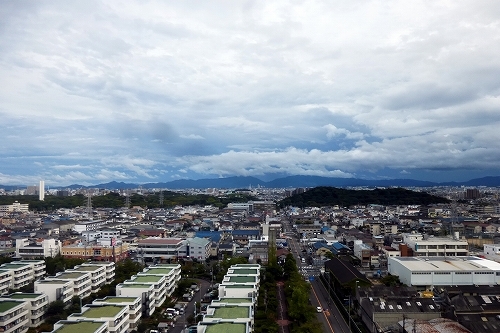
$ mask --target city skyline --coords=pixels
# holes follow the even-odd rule
[[[77,3],[56,1],[27,3],[6,2],[0,11],[1,85],[0,108],[3,143],[0,149],[0,185],[35,184],[41,179],[52,186],[104,183],[114,181],[132,183],[167,182],[178,179],[202,179],[249,175],[266,181],[290,175],[302,175],[370,179],[413,179],[437,182],[462,181],[488,176],[499,176],[500,150],[500,90],[499,29],[500,8],[495,1],[476,2],[420,1],[410,2],[386,1],[234,2],[226,1],[165,3],[160,1],[119,3],[102,1]]]

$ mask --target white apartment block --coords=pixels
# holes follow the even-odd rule
[[[34,270],[32,265],[16,262],[14,263],[10,263],[4,264],[0,266],[0,270],[9,271],[11,276],[11,289],[18,289],[28,284],[34,280]]]
[[[16,239],[16,258],[32,259],[50,257],[54,257],[61,253],[61,247],[62,249],[61,241],[53,239],[44,239],[39,242],[31,242],[27,239]]]
[[[129,315],[127,306],[109,305],[100,305],[88,304],[83,307],[81,313],[74,313],[67,317],[67,321],[75,321],[90,320],[103,321],[107,323],[107,330],[111,333],[126,333],[129,329]]]
[[[196,237],[187,240],[186,244],[187,248],[187,253],[190,258],[199,260],[200,261],[204,261],[209,258],[210,254],[211,246],[211,241],[205,238]]]
[[[465,239],[461,240],[457,237],[453,238],[443,237],[434,237],[432,236],[425,240],[421,234],[405,234],[403,240],[409,247],[413,249],[414,256],[423,256],[427,257],[438,256],[467,256],[469,253],[468,248],[468,243]]]
[[[51,333],[108,333],[107,325],[108,326],[107,322],[103,321],[83,320],[75,322],[71,321],[63,320],[65,321],[60,321],[54,324],[54,328]]]
[[[139,274],[132,276],[130,280],[127,280],[123,283],[128,284],[128,283],[137,284],[151,284],[153,287],[153,298],[155,303],[154,306],[156,307],[160,307],[166,299],[166,277],[163,275],[155,275],[144,273],[139,273]]]
[[[0,299],[0,331],[7,333],[26,333],[29,327],[28,316],[28,307],[25,301]]]
[[[150,266],[143,270],[143,274],[147,274],[165,276],[166,280],[166,295],[170,297],[175,290],[181,278],[181,264],[159,264],[161,265]]]
[[[32,267],[33,271],[34,279],[36,280],[46,275],[46,265],[44,260],[24,260],[20,261],[14,261],[9,264],[14,265],[29,265]]]
[[[153,284],[148,284],[132,283],[124,283],[116,285],[116,296],[121,297],[140,297],[142,305],[142,310],[144,315],[149,316],[153,314],[155,310],[155,305],[156,303],[154,297]]]
[[[42,293],[21,293],[20,292],[7,295],[2,297],[7,300],[9,299],[23,301],[27,303],[28,315],[28,325],[31,327],[36,327],[40,325],[44,321],[46,312],[49,304],[47,295]]]
[[[135,330],[136,330],[142,316],[142,302],[140,297],[123,297],[109,296],[111,297],[106,297],[102,299],[98,299],[94,300],[92,304],[97,305],[111,305],[126,306],[128,310],[129,318],[129,332]]]
[[[89,273],[91,281],[91,292],[97,292],[106,282],[106,267],[98,265],[78,265],[73,268],[64,272],[72,272]]]
[[[92,289],[92,285],[91,280],[90,273],[86,272],[72,272],[68,270],[68,271],[58,273],[54,276],[46,277],[45,281],[46,280],[52,280],[50,279],[71,281],[73,284],[73,295],[78,297],[83,298],[90,296]]]
[[[106,280],[106,284],[112,283],[114,281],[115,275],[115,263],[111,261],[94,261],[90,262],[86,262],[80,265],[83,266],[101,266],[105,267]]]
[[[12,278],[11,272],[7,270],[0,269],[0,295],[3,295],[8,293],[10,288],[11,288]]]
[[[96,230],[104,226],[108,223],[108,221],[100,220],[96,220],[92,221],[85,221],[77,223],[74,225],[73,230],[79,233],[83,233],[81,232],[86,231]]]
[[[73,281],[67,280],[60,280],[52,278],[51,279],[39,280],[35,281],[34,285],[34,289],[35,293],[42,293],[47,295],[49,303],[59,300],[63,302],[65,305],[69,305],[74,295]]]

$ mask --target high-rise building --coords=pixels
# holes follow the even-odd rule
[[[39,199],[40,201],[44,201],[44,197],[45,191],[44,181],[42,180],[41,179],[39,186]]]

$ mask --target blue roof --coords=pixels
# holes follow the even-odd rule
[[[345,245],[339,242],[336,242],[332,244],[332,247],[337,250],[339,250],[343,248],[349,249],[350,248]]]
[[[232,233],[232,235],[260,235],[260,230],[233,230]]]
[[[222,232],[218,231],[198,231],[195,233],[195,237],[203,238],[207,238],[211,240],[212,241],[218,242],[220,241]]]

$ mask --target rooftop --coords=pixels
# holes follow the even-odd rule
[[[40,280],[36,281],[36,283],[51,284],[64,284],[69,283],[69,281],[54,279],[50,279],[52,280]]]
[[[225,307],[216,307],[214,313],[212,317],[214,318],[229,319],[244,318],[248,318],[249,316],[249,308],[247,307],[229,306]]]
[[[81,266],[73,269],[73,271],[84,271],[86,272],[91,271],[95,271],[103,268],[101,267],[103,266],[93,266],[88,265],[84,266]]]
[[[124,283],[120,285],[123,288],[144,288],[148,289],[152,287],[151,286],[150,284],[138,283]],[[132,280],[128,280],[129,282]]]
[[[256,277],[252,276],[235,276],[227,275],[225,276],[229,278],[227,281],[225,278],[225,281],[239,283],[255,283],[256,281]]]
[[[100,300],[95,300],[97,301],[109,303],[128,303],[135,302],[137,299],[137,297],[107,297],[106,299]]]
[[[164,276],[152,275],[138,275],[131,281],[135,282],[144,283],[155,283],[160,281],[163,277]]]
[[[173,267],[171,268],[154,268],[151,267],[145,271],[144,274],[156,274],[167,275],[171,273],[174,269]]]
[[[83,273],[77,272],[70,272],[66,271],[68,272],[64,272],[57,276],[56,278],[61,279],[77,279],[82,277],[87,274]]]
[[[214,302],[221,303],[237,304],[244,303],[252,303],[252,298],[222,298],[218,301],[216,301]]]
[[[245,324],[223,323],[218,323],[216,324],[211,324],[207,325],[207,329],[206,329],[205,333],[245,333],[246,331],[246,326]]]
[[[99,306],[91,307],[81,315],[82,317],[91,318],[99,318],[106,317],[110,318],[115,317],[118,313],[124,309],[124,306],[106,305],[104,306]]]
[[[0,301],[0,313],[1,313],[5,312],[22,304],[22,302],[8,301]]]
[[[27,264],[18,264],[6,263],[8,264],[3,264],[1,267],[1,269],[17,269],[27,267],[31,267]]]
[[[237,268],[231,268],[228,270],[233,270],[233,273],[229,273],[232,274],[251,275],[255,275],[259,274],[259,271],[257,269]]]
[[[9,296],[3,296],[1,297],[6,297],[14,299],[19,299],[32,298],[36,298],[41,296],[44,294],[38,293],[15,293]]]
[[[93,333],[97,331],[102,325],[106,325],[106,323],[102,322],[101,322],[79,321],[81,322],[69,322],[65,323],[58,329],[53,333]]]

